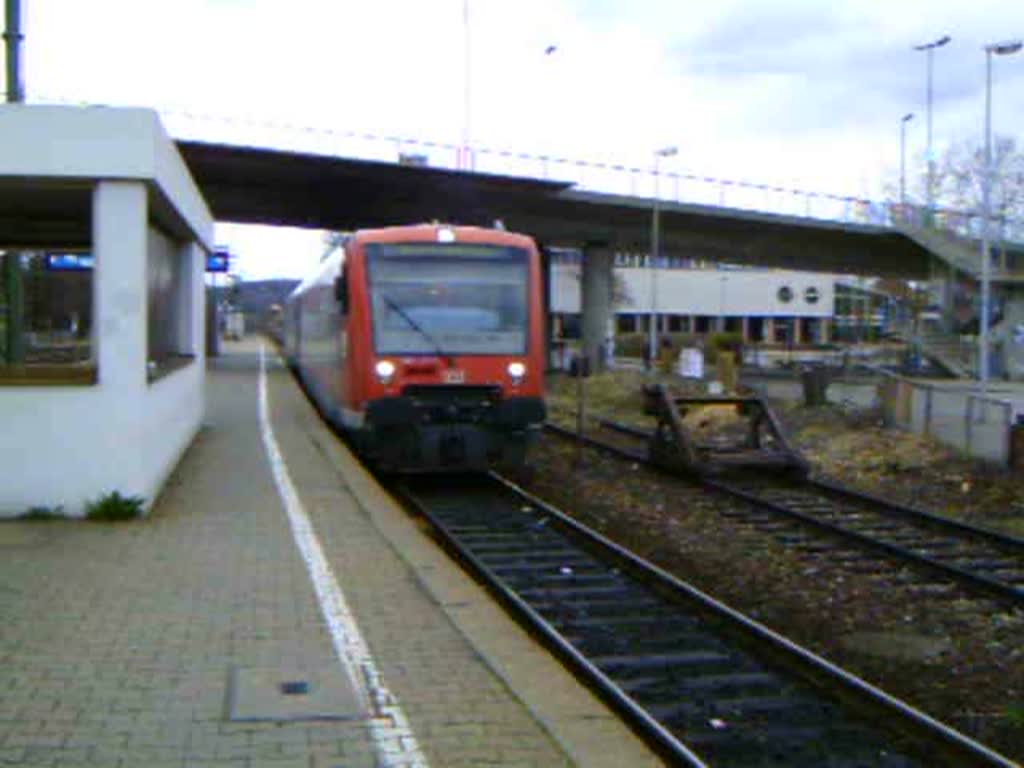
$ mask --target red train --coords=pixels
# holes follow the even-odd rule
[[[435,224],[359,231],[323,261],[317,273],[299,285],[289,298],[283,312],[285,355],[326,418],[349,434],[357,450],[382,470],[408,472],[477,470],[522,464],[528,442],[545,419],[542,279],[539,253],[531,238],[498,230]]]

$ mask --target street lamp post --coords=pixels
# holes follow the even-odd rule
[[[6,45],[6,61],[7,91],[6,100],[13,103],[24,101],[21,73],[21,57],[20,46],[23,38],[21,28],[20,0],[6,0],[5,23],[5,30],[3,35]]]
[[[981,250],[981,313],[979,325],[979,379],[981,394],[986,395],[989,375],[989,346],[988,342],[990,311],[990,244],[992,168],[991,95],[992,65],[992,55],[1010,55],[1019,52],[1024,44],[1021,40],[1012,40],[985,46],[986,58],[985,133],[985,154],[982,178],[982,227]]]
[[[912,47],[918,51],[925,51],[927,55],[927,112],[926,149],[928,168],[927,172],[926,207],[930,216],[934,206],[934,160],[932,146],[932,112],[933,90],[933,54],[934,50],[949,43],[952,38],[948,35],[944,35],[935,41]]]
[[[464,106],[462,146],[460,156],[457,160],[457,166],[463,170],[472,170],[472,165],[470,151],[471,103],[471,58],[470,15],[469,0],[463,0],[463,9],[464,53]]]
[[[906,195],[906,186],[905,182],[906,172],[906,127],[908,122],[914,118],[914,113],[907,113],[901,118],[900,133],[900,213],[901,217],[905,217]]]
[[[24,300],[21,270],[21,252],[10,251],[0,258],[0,288],[4,293],[6,308],[5,338],[0,345],[3,351],[0,361],[10,364],[23,362],[23,306]],[[24,102],[21,68],[21,45],[22,41],[20,0],[5,0],[5,26],[3,36],[6,46],[6,72],[7,84],[6,101],[12,103]]]
[[[651,311],[649,331],[649,357],[652,369],[657,359],[657,288],[656,273],[659,254],[659,204],[660,206],[658,185],[659,175],[659,158],[674,156],[678,150],[674,145],[654,151],[654,194],[652,220],[650,265],[651,297]]]

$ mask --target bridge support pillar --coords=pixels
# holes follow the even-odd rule
[[[606,367],[606,350],[614,338],[614,317],[612,309],[614,255],[612,249],[603,244],[585,245],[583,254],[581,290],[582,330],[583,351],[590,362],[592,372],[603,371]]]

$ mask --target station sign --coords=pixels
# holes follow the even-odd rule
[[[45,269],[49,271],[88,271],[94,268],[94,257],[91,253],[77,252],[69,253],[45,253]]]
[[[218,248],[207,255],[206,273],[226,273],[230,270],[231,255],[228,249],[224,248]]]

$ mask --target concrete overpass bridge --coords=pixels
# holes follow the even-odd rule
[[[346,230],[435,219],[490,226],[500,219],[508,229],[530,233],[543,245],[583,248],[582,292],[584,349],[595,359],[612,317],[611,284],[615,251],[647,252],[650,248],[653,196],[642,196],[643,169],[575,162],[574,173],[613,174],[628,178],[628,194],[584,189],[574,181],[542,179],[499,173],[481,173],[426,166],[421,157],[402,163],[179,140],[178,146],[218,220]],[[647,175],[660,208],[661,255],[758,266],[912,279],[942,276],[936,292],[951,318],[960,274],[976,281],[980,266],[978,243],[951,231],[970,232],[978,217],[942,211],[946,232],[911,209],[877,204],[865,200],[675,174]],[[1024,248],[1004,249],[992,275],[998,283],[1024,282]],[[1014,316],[1024,316],[1024,298],[1016,286],[1010,286]],[[803,215],[775,212],[780,208],[799,209]],[[514,156],[523,165],[537,158]],[[739,199],[741,208],[725,202]]]
[[[179,140],[178,145],[217,220],[343,230],[436,219],[490,225],[500,218],[508,229],[530,233],[545,245],[639,251],[649,250],[653,197],[582,190],[570,182],[410,165]],[[925,246],[890,226],[765,212],[744,208],[660,199],[661,254],[758,266],[922,279],[928,275],[931,253]],[[835,212],[865,211],[866,201],[810,194],[806,203],[828,201]],[[662,174],[668,188],[678,190],[678,176]],[[748,184],[748,191],[787,192],[776,188]]]
[[[602,336],[611,310],[609,293],[613,255],[618,249],[644,253],[650,248],[651,209],[656,197],[661,207],[661,255],[756,266],[920,279],[933,275],[939,260],[969,274],[973,263],[968,243],[942,243],[926,228],[909,226],[905,216],[895,221],[892,208],[865,200],[671,173],[654,175],[645,169],[502,152],[490,153],[506,163],[504,169],[488,163],[487,172],[469,172],[423,164],[423,155],[406,155],[402,163],[403,148],[418,148],[405,140],[368,137],[388,145],[388,152],[367,160],[340,156],[338,147],[327,149],[328,154],[192,140],[178,140],[178,147],[217,220],[342,230],[435,219],[490,225],[500,219],[509,229],[531,233],[544,245],[584,249],[584,330],[590,347]],[[0,218],[7,240],[25,246],[56,239],[68,245],[88,245],[88,194],[72,184],[26,192],[21,186],[0,183],[0,202],[7,214]],[[163,201],[156,195],[150,204],[159,212]],[[34,232],[23,228],[31,220]]]

